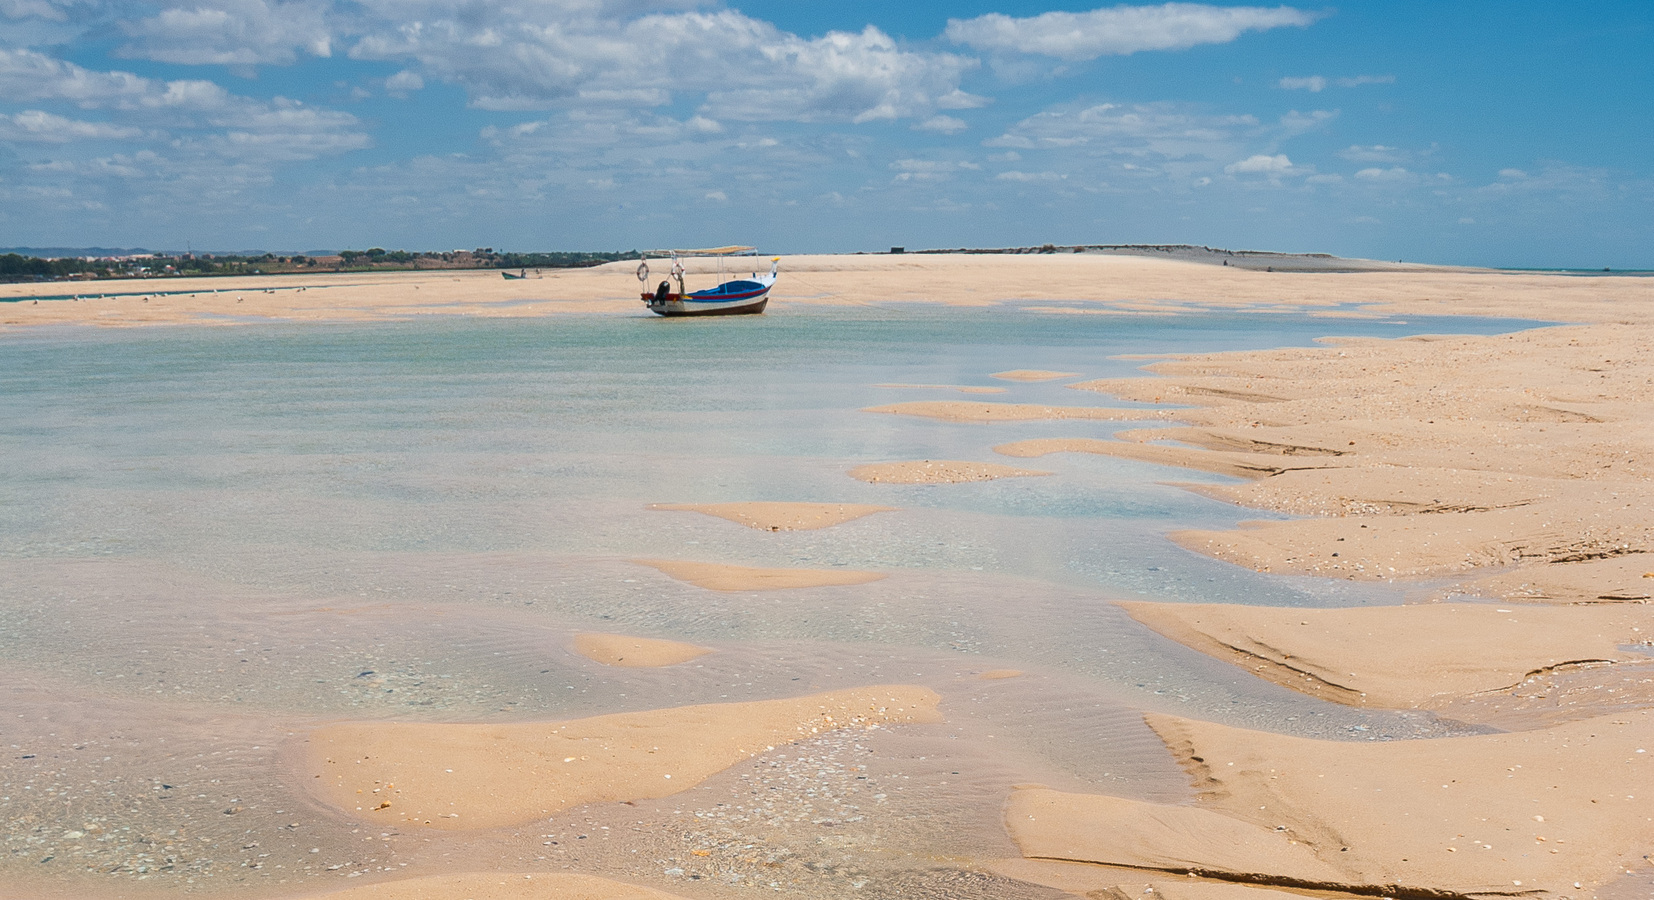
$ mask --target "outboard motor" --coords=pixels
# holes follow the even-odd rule
[[[666,303],[670,290],[670,282],[662,280],[659,284],[655,293],[654,302],[659,303]]]

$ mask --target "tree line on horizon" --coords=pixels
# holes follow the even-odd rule
[[[609,262],[643,258],[641,251],[599,251],[505,252],[483,247],[472,251],[422,251],[385,250],[377,247],[364,250],[344,250],[335,256],[283,255],[268,253],[258,255],[162,254],[114,259],[88,259],[76,257],[43,258],[10,253],[0,255],[0,282],[48,281],[75,278],[99,279],[104,278],[275,274],[315,271],[361,271],[429,268],[493,268],[506,269],[591,267]]]

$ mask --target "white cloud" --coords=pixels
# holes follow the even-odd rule
[[[967,129],[969,125],[965,121],[955,117],[944,115],[936,115],[914,126],[915,129],[932,131],[951,135]]]
[[[410,70],[402,70],[388,78],[385,83],[386,90],[395,93],[404,93],[421,90],[425,87],[424,79],[417,73]]]
[[[1359,145],[1352,145],[1336,154],[1342,158],[1354,162],[1385,163],[1397,163],[1405,161],[1410,158],[1411,154],[1398,148],[1382,145],[1363,146]]]
[[[1104,55],[1126,55],[1142,51],[1184,49],[1198,45],[1228,43],[1246,32],[1290,26],[1307,27],[1322,15],[1286,7],[1224,7],[1191,3],[1168,3],[1158,6],[1118,6],[1079,13],[1055,11],[1028,18],[1013,18],[997,12],[968,20],[950,19],[944,33],[951,41],[985,51],[1036,54],[1071,61],[1091,60]]]
[[[1012,170],[998,173],[995,177],[999,180],[1018,182],[1030,182],[1057,181],[1066,179],[1067,175],[1049,171],[1030,173]]]
[[[1389,168],[1368,167],[1360,170],[1353,174],[1355,178],[1371,182],[1397,182],[1414,180],[1417,176],[1406,168],[1399,166],[1394,166]]]
[[[1278,85],[1281,89],[1292,90],[1307,90],[1313,92],[1321,92],[1327,85],[1327,79],[1319,75],[1302,77],[1284,77],[1279,80]]]
[[[1373,84],[1394,84],[1396,79],[1394,75],[1359,75],[1351,77],[1342,77],[1336,80],[1339,86],[1347,88]]]
[[[914,159],[898,159],[888,166],[898,172],[894,179],[898,182],[916,181],[920,182],[945,180],[962,171],[973,171],[981,169],[980,165],[966,161],[949,161]]]
[[[37,110],[28,110],[12,116],[0,115],[0,140],[64,143],[85,140],[126,140],[143,136],[142,129],[105,123],[74,120]]]
[[[1293,109],[1279,119],[1284,135],[1295,136],[1319,129],[1338,116],[1338,111],[1314,110],[1308,113],[1301,113]]]
[[[121,50],[121,54],[181,64],[213,64],[246,67],[261,64],[290,64],[301,52],[321,58],[332,55],[333,27],[329,21],[330,5],[324,0],[191,0],[186,4],[165,5],[152,17],[119,23],[128,40]]]
[[[464,86],[474,106],[495,110],[531,110],[574,105],[663,106],[683,95],[703,95],[703,113],[726,120],[869,121],[932,116],[936,110],[972,108],[987,101],[961,91],[960,80],[978,61],[954,54],[909,50],[875,27],[806,39],[734,10],[658,13],[627,19],[598,4],[573,1],[526,4],[505,0],[475,0],[458,9],[444,4],[381,0],[365,0],[368,16],[350,53],[353,58],[417,62],[420,72]]]
[[[1268,155],[1258,154],[1225,166],[1224,171],[1230,174],[1262,174],[1274,176],[1293,173],[1297,170],[1285,154]]]
[[[1107,103],[1081,108],[1057,108],[1036,114],[1012,126],[1000,137],[984,142],[986,146],[1028,151],[1070,149],[1089,154],[1167,161],[1234,159],[1246,137],[1261,131],[1258,121],[1250,116],[1216,116],[1202,113],[1189,106],[1169,103],[1122,105]]]
[[[109,123],[75,123],[58,116],[11,121],[11,130],[35,128],[36,140],[95,140],[118,135],[125,139],[149,139],[178,153],[268,163],[310,159],[367,147],[371,142],[355,117],[345,112],[316,108],[281,97],[266,101],[236,95],[211,82],[200,80],[159,81],[120,71],[98,72],[30,50],[0,50],[0,94],[16,102],[55,101],[87,109],[106,109],[116,121]]]

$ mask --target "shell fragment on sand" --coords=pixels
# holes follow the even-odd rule
[[[1015,477],[1043,476],[1053,474],[1046,471],[1020,469],[1000,464],[966,461],[938,460],[922,460],[861,465],[850,471],[849,476],[868,483],[913,484],[939,484],[976,482]]]
[[[637,559],[636,563],[654,568],[671,577],[706,589],[727,592],[795,589],[831,586],[845,586],[869,583],[886,577],[883,573],[841,569],[809,569],[759,568],[691,561]]]
[[[753,501],[743,502],[704,504],[651,504],[650,509],[672,511],[693,511],[722,518],[761,531],[781,531],[810,530],[831,527],[879,512],[895,511],[890,507],[860,504],[799,502]]]
[[[620,667],[663,667],[679,664],[715,652],[710,649],[682,642],[603,633],[582,633],[575,636],[573,646],[577,653],[599,663]]]
[[[555,722],[500,724],[449,724],[397,722],[352,722],[324,725],[311,732],[302,748],[306,780],[321,801],[350,815],[385,825],[461,830],[485,829],[524,822],[587,803],[665,797],[688,789],[732,765],[777,746],[836,729],[895,724],[940,722],[938,695],[925,687],[894,685],[845,690],[787,699],[687,706]]]

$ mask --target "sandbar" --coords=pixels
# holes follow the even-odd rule
[[[939,696],[925,687],[894,685],[838,691],[787,699],[687,706],[555,722],[503,724],[448,724],[397,722],[350,722],[325,725],[310,733],[302,749],[302,768],[317,798],[349,815],[382,826],[475,830],[520,823],[583,804],[664,797],[684,791],[736,763],[782,745],[834,729],[940,722]]]
[[[881,388],[954,390],[962,393],[979,394],[995,394],[1008,392],[1006,388],[991,386],[971,386],[932,384],[881,383],[873,386]]]
[[[693,511],[722,518],[757,530],[770,532],[820,529],[834,526],[879,512],[894,511],[896,508],[864,504],[836,503],[752,501],[744,502],[701,504],[651,504],[650,509],[676,511]]]
[[[1006,380],[1022,382],[1039,382],[1055,380],[1068,377],[1077,377],[1080,373],[1043,370],[1020,369],[994,373],[990,377]]]
[[[317,900],[549,900],[683,900],[680,896],[595,876],[569,873],[531,872],[471,872],[410,878],[364,885],[312,896]]]
[[[1000,464],[966,461],[938,460],[922,460],[861,465],[850,471],[851,477],[870,483],[913,484],[942,484],[976,482],[1014,477],[1043,476],[1053,474],[1046,471],[1020,469]]]
[[[983,423],[1048,420],[1075,420],[1130,421],[1165,418],[1165,413],[1156,410],[1121,408],[1082,407],[961,401],[912,401],[866,408],[862,411],[923,417],[963,423]]]
[[[1654,657],[1620,647],[1654,642],[1654,606],[1624,604],[1583,607],[1502,607],[1478,602],[1337,609],[1311,609],[1222,604],[1121,602],[1129,615],[1164,635],[1206,653],[1229,660],[1254,674],[1324,699],[1356,706],[1436,708],[1459,698],[1512,688],[1530,677],[1566,667],[1611,664],[1642,665],[1654,672]]]
[[[886,577],[883,573],[842,569],[757,568],[695,561],[638,559],[634,562],[654,568],[671,577],[710,590],[731,592],[792,589],[866,584]]]
[[[1566,895],[1610,881],[1639,859],[1654,839],[1646,787],[1653,782],[1654,711],[1640,710],[1528,732],[1380,743],[1320,741],[1253,731],[1161,715],[1147,717],[1201,792],[1197,806],[1171,806],[1102,795],[1064,793],[1044,788],[1017,789],[1006,804],[1006,828],[1026,858],[1100,863],[1145,872],[1199,875],[1208,879],[1389,896]]]
[[[711,649],[683,642],[603,633],[581,633],[574,636],[573,647],[577,653],[601,664],[622,667],[663,667],[679,664],[713,652]]]

